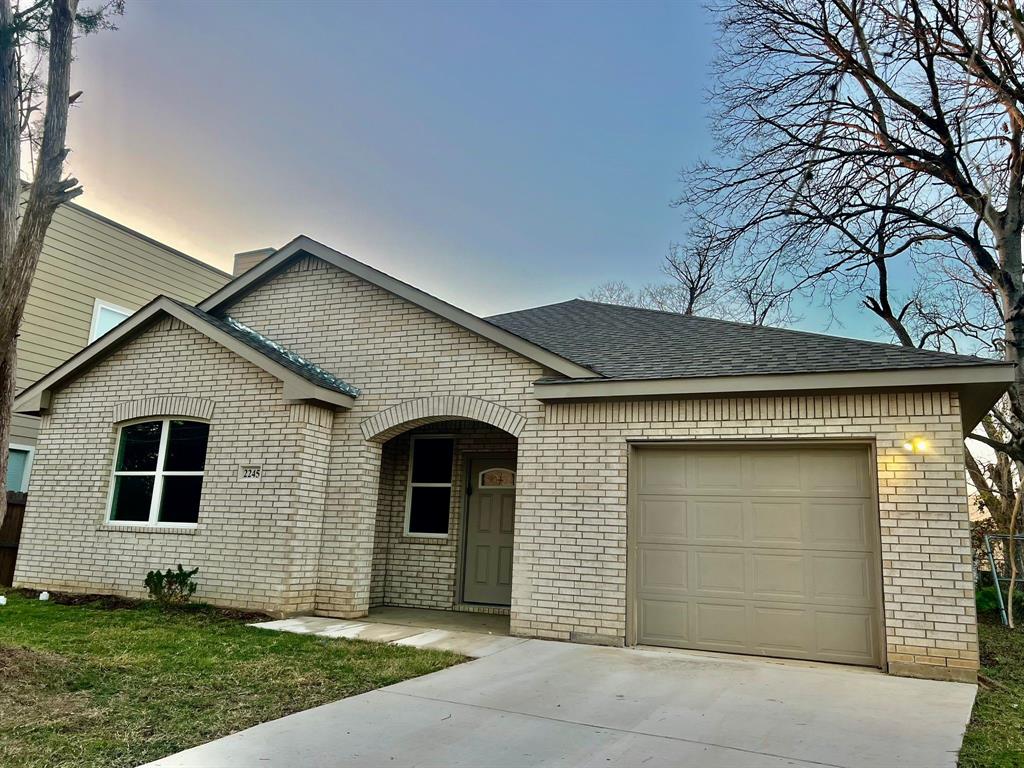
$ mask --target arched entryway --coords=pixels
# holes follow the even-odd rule
[[[426,398],[393,407],[363,422],[364,437],[382,444],[369,604],[371,609],[385,607],[507,613],[511,603],[518,437],[525,421],[511,410],[472,398]]]

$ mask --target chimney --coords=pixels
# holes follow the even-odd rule
[[[232,276],[237,277],[263,261],[268,257],[276,252],[276,248],[263,248],[259,249],[236,253],[234,256],[234,262]]]

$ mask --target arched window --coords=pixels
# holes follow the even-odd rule
[[[197,524],[210,424],[198,421],[168,418],[127,424],[120,428],[111,494],[109,522],[121,524],[190,527]]]
[[[481,488],[492,488],[515,487],[515,472],[510,469],[501,467],[486,469],[479,473],[478,486]]]

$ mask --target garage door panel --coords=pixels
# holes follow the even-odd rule
[[[811,548],[836,548],[860,550],[873,550],[874,537],[871,533],[870,504],[868,499],[837,502],[815,501],[810,504],[810,508],[807,544]]]
[[[839,496],[870,496],[870,488],[863,451],[855,449],[833,449],[802,452],[802,487],[805,492],[811,494],[827,494]]]
[[[765,653],[781,655],[810,655],[815,650],[808,646],[808,638],[813,636],[813,617],[807,609],[798,606],[783,607],[751,606],[753,642],[756,648]]]
[[[756,546],[800,546],[803,540],[805,505],[798,499],[791,499],[764,501],[756,499],[750,502],[751,532],[750,544]]]
[[[700,602],[696,602],[694,614],[694,641],[717,650],[730,650],[742,652],[748,647],[747,606],[741,603]]]
[[[751,569],[749,581],[751,597],[755,599],[772,600],[806,601],[808,597],[807,570],[804,554],[775,554],[756,552],[750,553]]]
[[[639,555],[638,569],[639,573],[638,586],[640,594],[658,593],[662,594],[671,593],[686,595],[689,585],[689,552],[685,549],[678,549],[652,546],[643,548]]]
[[[773,451],[749,454],[749,465],[750,479],[746,489],[759,493],[783,493],[787,494],[800,493],[802,487],[801,454],[795,451]]]
[[[706,544],[741,544],[744,540],[744,504],[742,500],[717,500],[695,499],[690,503],[694,520],[693,543]]]
[[[696,580],[695,593],[699,595],[726,594],[736,597],[746,597],[745,556],[742,551],[694,551]]]
[[[869,607],[875,603],[873,571],[873,556],[869,554],[849,556],[822,553],[812,556],[812,598],[816,604],[855,605]]]
[[[876,665],[880,664],[879,613],[880,596],[877,521],[871,491],[868,452],[862,449],[796,446],[774,449],[638,449],[631,523],[633,532],[634,604],[638,642],[692,648]],[[656,467],[651,471],[645,466],[652,456]]]
[[[817,639],[818,654],[827,660],[832,660],[853,663],[872,664],[877,657],[877,632],[876,621],[873,616],[859,613],[819,610],[815,614],[815,635]]]
[[[743,458],[733,452],[721,451],[709,451],[690,455],[687,468],[689,479],[687,491],[698,494],[733,492],[743,488]]]
[[[639,500],[638,520],[639,524],[638,537],[639,541],[647,543],[686,543],[688,539],[688,503],[684,498],[673,498],[655,497],[653,498],[643,498]]]
[[[688,603],[683,601],[661,600],[649,598],[641,598],[637,603],[638,631],[646,643],[666,645],[672,647],[684,646],[690,642],[688,615]]]
[[[639,465],[638,491],[642,494],[679,494],[687,491],[685,469],[681,470],[677,456],[671,451],[650,451]]]

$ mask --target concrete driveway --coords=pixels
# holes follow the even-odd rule
[[[151,764],[163,768],[233,766],[277,768],[353,766],[663,766],[891,766],[933,768],[954,765],[975,694],[974,685],[893,678],[877,672],[831,666],[700,655],[658,650],[615,649],[529,640],[489,656],[433,674],[269,722]]]

